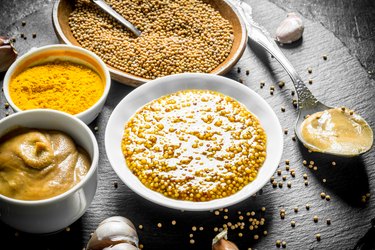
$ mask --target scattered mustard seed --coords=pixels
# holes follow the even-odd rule
[[[157,226],[159,228],[161,228],[162,227],[162,223],[158,223]]]
[[[194,244],[195,242],[195,240],[194,239],[190,239],[190,244]]]
[[[239,234],[238,232],[238,236],[241,237],[244,235],[240,232]]]
[[[24,26],[26,25],[26,21],[22,21],[21,25]]]
[[[331,225],[331,219],[327,219],[326,221],[327,225]]]
[[[310,209],[310,205],[308,204],[306,204],[305,208],[306,206],[306,210],[309,210]]]
[[[328,56],[327,58],[327,55],[323,55],[323,60],[327,60]]]
[[[288,134],[288,129],[284,129],[284,133],[285,135]]]
[[[283,107],[281,107],[281,111],[284,112],[285,112],[285,108]]]
[[[336,166],[336,162],[334,161],[333,160],[331,164],[333,165],[331,166]]]
[[[298,207],[295,207],[294,210],[295,213],[298,213]]]
[[[318,221],[318,216],[315,215],[313,218],[313,220],[316,224]]]
[[[195,227],[194,225],[192,228],[192,231],[196,231],[197,229],[196,225]]]
[[[250,71],[248,70],[246,70],[246,75],[249,75]]]
[[[291,226],[294,227],[295,227],[296,224],[295,221],[292,220],[291,222]]]
[[[282,188],[283,187],[283,183],[281,182],[279,182],[278,185],[279,188]]]
[[[320,241],[321,239],[321,235],[318,233],[317,235],[316,233],[316,237],[317,241]]]
[[[259,239],[259,235],[255,234],[254,236],[254,240],[258,240]]]
[[[285,181],[287,178],[287,176],[285,175],[282,176],[283,181]]]
[[[311,80],[310,78],[308,81],[309,84],[312,84],[313,82],[312,78]]]
[[[282,174],[282,170],[278,169],[277,172],[278,175],[280,176]]]
[[[326,195],[323,191],[320,195],[322,199],[325,199],[326,197]]]
[[[306,179],[304,182],[305,186],[308,186],[308,181]]]
[[[266,210],[265,206],[264,208],[263,206],[261,209],[262,212],[265,212]]]
[[[263,233],[264,236],[268,235],[268,231],[266,230],[264,230]]]
[[[276,245],[279,249],[281,245],[281,241],[280,240],[276,240]]]
[[[7,103],[6,101],[4,105],[5,109],[8,109],[10,105],[9,105],[8,101]]]
[[[217,209],[214,213],[215,215],[219,215],[220,213]]]
[[[37,34],[35,33],[33,33],[32,36],[32,38],[36,38]]]
[[[282,88],[285,86],[285,82],[283,81],[279,81],[278,84],[279,87]]]
[[[305,160],[302,161],[303,165],[307,165],[307,161]]]
[[[70,227],[66,227],[66,230],[65,228],[66,232],[70,232],[71,228],[70,230]]]
[[[303,177],[306,181],[308,177],[306,173],[304,173],[303,176]]]
[[[286,244],[287,245],[285,241],[282,241],[282,247],[285,248],[286,248]]]
[[[141,224],[137,227],[141,230],[143,229],[143,225]]]
[[[307,69],[309,74],[313,73],[312,72],[312,68],[310,67]]]
[[[287,186],[289,188],[291,188],[292,185],[290,181],[288,181]]]
[[[331,199],[329,195],[326,195],[325,199],[328,201],[332,200]]]
[[[171,224],[174,225],[176,225],[176,220],[172,220]]]

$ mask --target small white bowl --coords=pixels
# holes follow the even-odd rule
[[[273,110],[262,97],[247,87],[231,79],[210,74],[190,73],[175,75],[160,78],[149,82],[137,88],[128,95],[117,105],[108,121],[105,134],[105,144],[106,152],[112,167],[123,182],[136,193],[150,201],[160,205],[181,210],[200,211],[226,207],[237,203],[253,195],[267,183],[276,170],[282,155],[283,145],[283,141],[282,130],[278,119]],[[144,186],[135,175],[134,176],[127,166],[121,148],[121,143],[125,124],[132,115],[143,106],[153,100],[165,95],[184,89],[201,89],[217,91],[233,98],[246,106],[248,110],[257,116],[267,135],[267,157],[255,180],[233,195],[224,198],[203,202],[195,202],[171,199]]]
[[[76,144],[80,146],[86,150],[90,157],[92,162],[89,170],[82,180],[66,192],[54,197],[42,200],[29,201],[14,199],[0,194],[0,220],[14,228],[29,233],[52,233],[63,229],[70,225],[83,215],[90,205],[96,192],[97,184],[97,170],[99,154],[98,145],[95,137],[90,129],[82,121],[71,115],[58,111],[46,109],[35,109],[14,114],[4,119],[0,120],[0,137],[12,130],[18,127],[22,127],[57,130],[64,132],[73,138]]]
[[[17,112],[22,111],[19,107],[17,107],[10,97],[9,88],[10,81],[24,70],[29,67],[53,61],[58,59],[61,60],[65,60],[80,64],[87,66],[99,74],[105,86],[102,96],[96,103],[86,110],[75,115],[78,118],[87,124],[91,123],[96,118],[103,108],[109,92],[111,84],[111,80],[109,71],[104,62],[96,55],[92,52],[77,46],[67,45],[48,45],[38,48],[34,48],[16,60],[8,70],[4,78],[3,87],[5,96],[12,109]]]

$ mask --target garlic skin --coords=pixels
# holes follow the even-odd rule
[[[3,72],[7,70],[16,59],[18,55],[17,51],[16,51],[11,42],[11,39],[7,37],[0,36],[0,72]]]
[[[86,249],[89,250],[138,250],[138,245],[139,239],[134,225],[131,221],[124,217],[120,216],[113,216],[115,217],[110,217],[104,220],[100,223],[90,239],[87,245]]]
[[[287,18],[282,21],[278,27],[276,31],[276,40],[280,43],[284,44],[288,44],[298,40],[301,38],[304,30],[304,26],[301,18],[295,13],[287,13]]]
[[[222,232],[215,236],[215,237],[212,242],[212,250],[239,250],[239,248],[232,242],[228,240],[227,239],[227,230],[223,230]]]
[[[112,246],[112,245],[108,247],[103,248],[103,250],[139,250],[138,248],[128,243],[119,243],[121,244],[117,244]]]

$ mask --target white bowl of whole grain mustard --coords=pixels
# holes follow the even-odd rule
[[[247,87],[231,79],[210,74],[187,73],[159,78],[139,87],[129,94],[117,105],[108,121],[105,134],[105,144],[106,152],[112,167],[123,182],[136,193],[148,200],[160,205],[181,210],[201,211],[227,207],[239,203],[257,192],[268,182],[276,170],[282,154],[283,146],[282,130],[278,118],[264,99]]]
[[[12,227],[23,232],[43,234],[54,232],[65,229],[81,217],[89,207],[95,195],[97,186],[97,171],[99,152],[97,141],[89,127],[76,117],[63,112],[46,109],[36,109],[13,114],[0,121],[0,220]]]
[[[28,52],[16,60],[6,73],[3,84],[4,92],[6,98],[13,110],[17,112],[25,110],[44,108],[58,110],[74,115],[87,124],[91,123],[98,115],[102,110],[110,89],[111,81],[109,72],[103,61],[95,54],[85,49],[79,47],[68,45],[49,45],[38,48],[32,49]]]

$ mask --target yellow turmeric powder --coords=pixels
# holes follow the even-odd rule
[[[102,96],[104,89],[104,83],[98,74],[87,66],[67,61],[57,61],[31,67],[22,72],[10,81],[9,88],[10,97],[17,107],[23,110],[42,108],[48,108],[63,111],[74,115],[84,111],[90,107]]]

